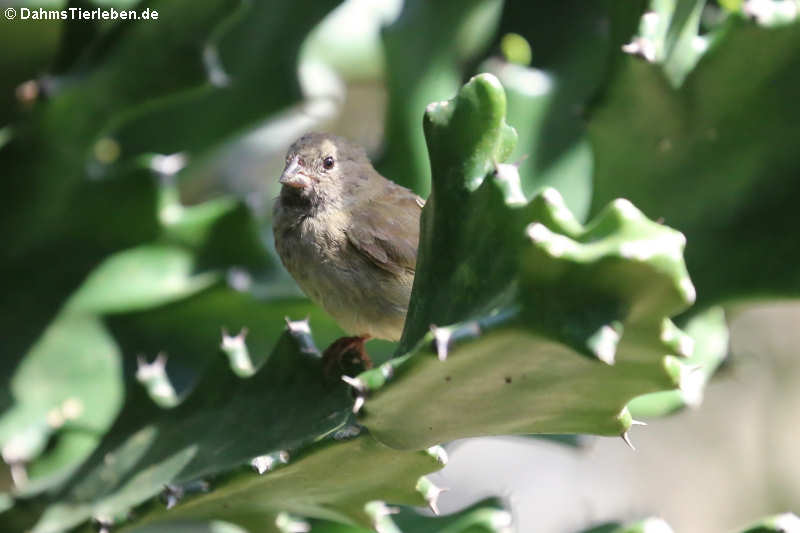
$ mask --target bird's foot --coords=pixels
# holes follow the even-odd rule
[[[365,342],[370,338],[367,336],[355,336],[351,337],[342,337],[335,341],[323,352],[322,357],[323,366],[326,376],[333,377],[337,377],[344,374],[359,373],[366,369],[372,368],[373,364],[365,348]]]

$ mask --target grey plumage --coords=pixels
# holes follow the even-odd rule
[[[419,233],[419,219],[423,200],[412,192],[386,179],[375,171],[363,149],[340,137],[311,132],[297,140],[288,150],[286,169],[281,177],[282,189],[274,207],[273,230],[277,250],[285,266],[304,292],[327,311],[345,331],[356,336],[398,340],[402,331],[414,277]]]

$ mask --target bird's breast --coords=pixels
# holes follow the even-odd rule
[[[402,331],[413,276],[399,278],[377,268],[358,253],[349,244],[345,230],[347,221],[346,213],[340,213],[294,218],[290,224],[276,211],[273,223],[276,247],[284,265],[306,295],[325,309],[345,331],[358,335],[368,334],[374,337],[396,340]]]

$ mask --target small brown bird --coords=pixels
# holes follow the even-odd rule
[[[328,369],[349,353],[355,354],[368,368],[371,364],[363,344],[369,337],[398,341],[402,332],[415,273],[421,209],[425,202],[411,191],[383,177],[374,169],[362,148],[340,137],[322,133],[309,133],[298,139],[288,150],[285,169],[280,179],[282,188],[274,206],[273,227],[276,248],[284,265],[306,295],[324,308],[351,337],[340,338],[325,351],[324,360]]]

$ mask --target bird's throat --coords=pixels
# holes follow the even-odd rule
[[[316,196],[312,191],[308,191],[304,189],[299,189],[287,186],[283,186],[281,190],[280,197],[282,204],[286,207],[294,210],[305,211],[309,212],[309,214],[315,210],[317,205]]]

